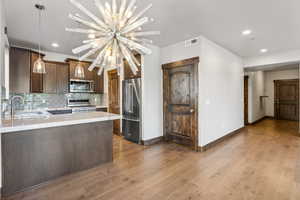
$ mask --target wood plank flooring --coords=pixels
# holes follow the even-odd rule
[[[298,126],[297,122],[265,120],[255,125],[249,126],[240,134],[203,153],[193,152],[182,146],[164,143],[148,147],[133,144],[118,137],[114,137],[114,162],[96,168],[59,179],[43,187],[21,193],[5,199],[10,200],[166,200],[189,200],[193,199],[210,200],[300,200],[300,138],[298,134]]]

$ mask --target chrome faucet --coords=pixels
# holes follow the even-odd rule
[[[15,111],[14,106],[14,100],[16,99],[20,99],[23,105],[25,101],[24,102],[24,97],[20,96],[12,96],[10,99],[10,107],[11,105],[10,110],[11,119],[15,118],[14,117],[14,109]]]

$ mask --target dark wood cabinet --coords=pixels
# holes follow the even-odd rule
[[[95,93],[99,94],[103,94],[104,92],[104,71],[100,77],[97,73],[98,72],[98,68],[93,70],[94,74],[93,72],[94,76],[94,84],[95,88],[94,86]]]
[[[64,63],[56,62],[52,62],[46,61],[46,74],[44,74],[43,81],[43,92],[51,94],[52,93],[63,94],[68,93],[68,92],[69,70],[68,65]]]
[[[69,92],[69,65],[65,63],[57,63],[56,68],[57,86],[57,93],[60,94],[65,94]]]
[[[19,48],[12,47],[11,49],[10,47],[10,57],[9,78],[9,82],[10,92],[13,93],[29,93],[30,91],[30,52],[27,50]]]
[[[69,59],[67,59],[68,64],[69,62],[70,72],[70,79],[74,79],[89,80],[93,80],[94,78],[94,74],[92,70],[92,72],[88,70],[88,66],[89,67],[91,63],[90,62],[78,62],[77,60]],[[75,69],[78,64],[79,63],[80,63],[83,68],[84,68],[84,72],[85,76],[86,77],[82,78],[75,77]]]
[[[127,80],[125,79],[140,78],[141,76],[141,66],[136,66],[138,67],[138,71],[136,75],[133,74],[129,65],[127,61],[125,59],[124,62],[124,79]],[[135,56],[137,60],[141,63],[141,56],[140,54],[136,54]]]
[[[78,63],[78,60],[72,59],[67,59],[66,61],[69,65],[69,78],[72,79],[91,80],[95,81],[94,82],[94,87],[95,93],[101,94],[104,93],[104,78],[103,73],[100,77],[97,73],[98,72],[98,68],[96,68],[92,71],[89,71],[88,69],[91,64],[91,62],[80,62],[80,63],[84,69],[85,76],[86,77],[82,78],[75,77],[75,69]]]
[[[47,62],[45,63],[46,69],[46,74],[44,74],[43,81],[43,92],[46,93],[50,93],[48,94],[55,93],[53,94],[57,93],[57,76],[56,74],[57,68],[55,63]]]
[[[33,69],[34,63],[39,57],[39,54],[30,50],[15,47],[11,47],[13,48],[10,48],[10,73],[9,71],[10,77],[10,92],[15,93],[30,93],[28,92],[37,93],[42,93],[43,91],[43,74],[39,74],[33,73]],[[41,55],[42,57],[45,55]]]
[[[43,93],[43,74],[33,73],[34,62],[39,58],[39,54],[34,52],[30,52],[30,92],[33,93]]]
[[[106,107],[102,107],[104,108],[96,108],[96,111],[99,112],[108,112],[108,108]]]

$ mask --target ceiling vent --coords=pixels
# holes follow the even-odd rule
[[[197,38],[193,38],[185,41],[185,47],[190,47],[198,44],[199,42],[199,37],[195,37]]]

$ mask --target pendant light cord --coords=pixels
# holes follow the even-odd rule
[[[40,50],[41,36],[41,11],[39,8],[39,16],[38,23],[39,29],[38,27],[39,33],[39,48],[38,46],[39,50],[39,58],[40,60],[41,48]]]

